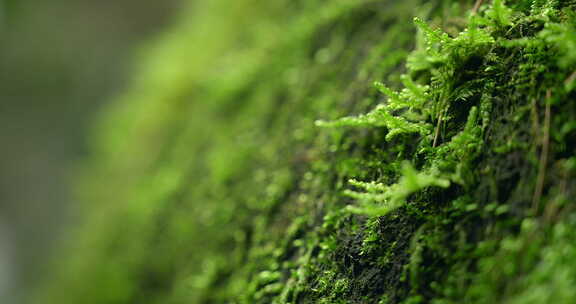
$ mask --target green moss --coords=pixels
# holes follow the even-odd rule
[[[473,3],[445,1],[275,1],[265,4],[251,0],[233,1],[197,1],[184,10],[177,23],[147,49],[132,86],[104,116],[94,134],[94,153],[84,166],[84,177],[78,187],[83,217],[72,239],[54,259],[53,272],[38,291],[36,303],[550,303],[567,303],[572,295],[574,246],[570,244],[574,209],[569,203],[576,190],[576,108],[574,104],[576,75],[576,4],[570,1],[492,1],[473,11]]]

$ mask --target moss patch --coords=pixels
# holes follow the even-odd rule
[[[41,303],[499,303],[563,303],[572,298],[574,246],[570,245],[573,209],[569,202],[575,190],[576,95],[576,4],[570,1],[500,1],[469,3],[458,1],[276,1],[268,4],[222,0],[193,3],[173,28],[150,47],[131,89],[108,111],[95,134],[94,156],[85,164],[85,177],[78,189],[84,203],[78,208],[85,216],[75,238],[55,259],[53,278],[37,292]]]

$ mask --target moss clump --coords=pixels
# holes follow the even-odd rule
[[[55,261],[55,276],[37,293],[41,303],[481,303],[569,303],[573,297],[575,246],[570,243],[576,222],[570,200],[576,190],[576,95],[576,4],[572,1],[501,1],[469,3],[450,1],[274,1],[264,4],[249,0],[235,1],[218,0],[195,3],[183,14],[179,23],[151,47],[131,90],[106,115],[96,134],[94,153],[79,191],[84,203],[79,210],[86,216],[73,241]]]

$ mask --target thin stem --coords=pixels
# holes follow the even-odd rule
[[[550,132],[551,110],[550,100],[551,98],[551,91],[547,89],[546,96],[546,104],[544,126],[543,132],[544,134],[542,142],[542,150],[540,155],[539,164],[539,171],[535,190],[533,198],[532,208],[535,214],[539,211],[541,198],[542,196],[547,168],[547,163],[549,150]]]

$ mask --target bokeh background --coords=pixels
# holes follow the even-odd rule
[[[70,211],[70,206],[75,203],[71,194],[75,166],[87,152],[87,135],[100,109],[130,81],[130,71],[134,67],[139,48],[170,24],[171,16],[177,13],[180,4],[178,0],[147,1],[130,0],[0,0],[0,304],[21,304],[27,289],[42,273],[42,267],[53,246],[73,227],[69,224],[74,216]]]

